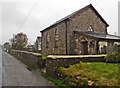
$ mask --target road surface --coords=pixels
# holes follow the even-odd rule
[[[19,61],[12,56],[4,52],[2,52],[2,86],[51,86],[51,84],[37,72],[33,71],[29,71],[24,64]]]
[[[2,46],[0,44],[0,88],[1,88],[2,84]]]

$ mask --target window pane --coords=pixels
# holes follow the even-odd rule
[[[49,33],[47,33],[46,36],[46,48],[48,48],[48,43],[50,39]]]
[[[55,48],[59,47],[58,46],[58,37],[59,37],[58,33],[58,29],[56,29],[55,32]]]

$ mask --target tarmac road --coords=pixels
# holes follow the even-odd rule
[[[51,84],[37,72],[35,71],[29,71],[24,64],[19,61],[12,56],[6,53],[7,52],[2,52],[2,86],[51,86]]]
[[[2,85],[2,46],[0,44],[0,88]]]

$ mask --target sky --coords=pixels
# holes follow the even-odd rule
[[[118,15],[120,15],[120,2],[119,0],[118,9]],[[119,37],[120,35],[120,25],[118,25],[118,32]],[[118,24],[120,23],[120,16],[118,16]]]
[[[114,34],[118,35],[118,1],[120,0],[0,0],[0,44],[3,44],[8,41],[13,37],[13,34],[16,34],[20,32],[27,34],[29,40],[28,41],[29,44],[34,44],[35,40],[36,40],[37,36],[41,36],[41,35],[40,31],[54,23],[56,21],[78,10],[84,7],[89,4],[92,4],[101,15],[106,21],[110,26],[108,28],[108,33],[114,35]]]

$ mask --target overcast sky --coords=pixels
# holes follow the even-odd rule
[[[111,34],[115,34],[115,32],[118,33],[118,1],[120,0],[4,0],[0,0],[0,36],[3,36],[1,37],[0,38],[0,45],[2,42],[2,44],[10,40],[8,39],[12,38],[13,34],[16,34],[20,32],[26,33],[29,39],[29,43],[33,44],[34,43],[37,36],[41,36],[40,31],[47,27],[56,21],[82,8],[89,4],[92,4],[106,21],[110,25],[108,29],[108,33]]]

